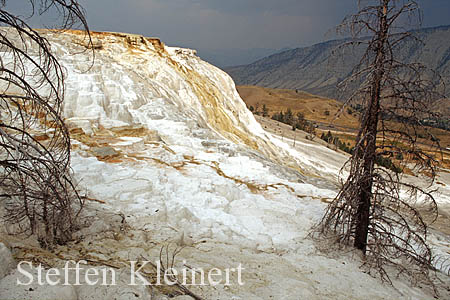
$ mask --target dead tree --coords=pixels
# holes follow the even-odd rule
[[[62,118],[62,104],[64,97],[64,84],[65,76],[64,69],[53,54],[49,43],[40,31],[33,29],[21,18],[6,10],[8,1],[2,0],[0,4],[0,41],[0,192],[5,212],[3,217],[12,233],[35,234],[43,247],[49,247],[69,241],[77,226],[76,221],[83,205],[70,176],[70,136]],[[86,30],[88,39],[90,40],[87,24],[81,7],[74,0],[47,0],[43,1],[29,0],[29,17],[38,13],[43,14],[50,11],[59,13],[62,21],[58,31],[79,25]]]
[[[424,124],[424,120],[437,118],[430,110],[431,104],[440,97],[439,89],[441,80],[438,75],[419,63],[400,61],[396,55],[400,47],[406,43],[417,43],[421,42],[407,30],[412,23],[421,19],[419,7],[415,1],[403,0],[358,0],[359,9],[358,13],[345,18],[342,24],[338,26],[338,31],[351,36],[350,40],[341,45],[339,49],[358,48],[363,54],[359,64],[355,67],[351,75],[339,84],[343,94],[352,95],[346,99],[346,104],[355,102],[363,107],[355,146],[350,159],[345,167],[349,173],[334,201],[329,206],[317,229],[323,236],[336,238],[340,245],[351,245],[362,252],[365,258],[365,265],[369,271],[377,270],[383,279],[390,281],[387,271],[387,266],[394,266],[401,273],[410,275],[413,279],[429,281],[429,271],[433,263],[432,251],[427,244],[427,223],[420,212],[423,208],[437,216],[437,206],[432,193],[425,188],[403,182],[400,171],[410,167],[417,172],[426,172],[432,182],[436,171],[437,161],[431,150],[433,148],[439,149],[438,141]],[[394,161],[395,172],[376,165],[380,157]],[[432,143],[426,146],[419,144],[419,135]]]

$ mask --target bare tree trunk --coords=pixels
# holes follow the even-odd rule
[[[364,46],[365,51],[349,77],[338,83],[341,89],[351,93],[344,106],[352,102],[360,104],[362,108],[362,118],[353,153],[345,167],[349,166],[349,174],[336,197],[329,205],[317,229],[322,236],[343,245],[352,245],[365,255],[364,267],[370,272],[374,269],[379,272],[382,279],[392,283],[386,267],[391,266],[417,283],[419,277],[437,293],[430,271],[436,258],[427,242],[427,223],[417,208],[418,198],[437,218],[437,204],[430,190],[439,162],[426,148],[420,147],[417,143],[421,133],[433,142],[431,146],[439,151],[440,146],[433,134],[423,123],[424,119],[437,120],[441,117],[430,109],[437,99],[442,99],[443,93],[440,87],[442,80],[438,73],[417,62],[402,62],[397,56],[404,42],[423,42],[403,28],[408,28],[414,20],[421,21],[421,12],[415,0],[358,0],[359,8],[357,13],[346,17],[337,29],[339,33],[352,34],[352,40],[339,46],[336,52],[352,46],[356,50]],[[420,172],[427,170],[431,175],[430,187],[425,188],[402,181],[402,170],[408,167]],[[394,168],[381,165],[383,158],[396,157]],[[402,197],[403,192],[408,193],[408,197]],[[333,248],[326,245],[325,251]]]
[[[369,111],[366,120],[360,130],[359,137],[363,142],[357,154],[358,159],[363,159],[363,175],[358,198],[358,205],[356,217],[356,222],[354,246],[365,254],[369,227],[369,222],[372,193],[374,166],[376,155],[376,136],[377,138],[381,93],[381,85],[384,74],[385,46],[387,42],[388,27],[387,22],[387,13],[389,0],[384,0],[383,3],[382,11],[379,11],[380,26],[377,35],[378,37],[377,46],[374,50],[376,56],[369,107]]]

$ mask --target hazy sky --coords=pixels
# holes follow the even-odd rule
[[[356,7],[357,0],[79,0],[87,12],[88,21],[92,30],[105,31],[117,31],[135,33],[151,36],[159,37],[167,44],[194,48],[202,50],[221,49],[232,49],[266,48],[277,49],[301,45],[305,46],[328,39],[334,36],[325,34],[342,20],[344,16],[352,12]],[[424,26],[450,25],[450,0],[419,0],[424,12]],[[10,0],[8,5],[16,8],[25,5],[29,0]]]
[[[80,0],[87,12],[88,20],[93,30],[100,30],[130,32],[159,37],[168,44],[177,45],[201,49],[235,48],[239,49],[258,48],[270,48],[277,49],[301,45],[309,45],[333,37],[325,34],[356,8],[357,0]],[[424,16],[424,26],[446,25],[450,24],[450,0],[421,0]]]

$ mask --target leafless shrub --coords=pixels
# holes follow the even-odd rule
[[[176,257],[186,247],[175,244],[170,243],[165,245],[161,246],[159,256],[159,267],[153,263],[148,259],[142,256],[143,261],[149,262],[155,270],[159,271],[159,274],[156,274],[160,279],[163,278],[165,283],[171,282],[176,289],[176,295],[187,295],[197,300],[202,300],[204,299],[194,293],[181,283],[176,276],[173,271],[175,269]]]
[[[0,24],[7,27],[0,28],[0,180],[1,196],[4,200],[6,213],[4,219],[9,223],[14,225],[14,233],[36,234],[42,246],[46,247],[67,242],[76,228],[76,220],[84,203],[79,196],[70,176],[70,140],[68,131],[61,116],[62,103],[64,98],[64,85],[65,77],[64,70],[52,52],[50,44],[38,31],[33,29],[23,20],[6,10],[7,0],[1,0],[0,5]],[[66,29],[79,24],[88,29],[82,9],[76,1],[68,0],[47,0],[43,1],[29,0],[30,17],[37,13],[43,14],[51,10],[57,11],[61,18],[61,29]]]

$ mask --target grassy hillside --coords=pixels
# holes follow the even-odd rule
[[[318,122],[333,123],[333,125],[347,127],[351,129],[356,129],[358,124],[358,114],[351,109],[344,109],[338,117],[335,117],[342,108],[342,103],[336,100],[310,94],[306,92],[286,89],[273,89],[254,86],[238,86],[237,89],[240,95],[248,107],[253,106],[255,109],[257,105],[260,113],[265,104],[270,116],[281,111],[285,111],[289,108],[294,112],[294,116],[298,112],[303,113],[306,119]]]
[[[261,112],[264,104],[266,105],[270,116],[281,111],[286,111],[289,107],[294,113],[301,112],[307,120],[312,120],[318,122],[333,123],[334,125],[347,127],[356,129],[358,124],[358,115],[351,109],[344,109],[339,116],[335,118],[338,113],[342,108],[342,104],[338,101],[324,97],[316,96],[306,92],[284,89],[272,89],[255,86],[238,86],[237,89],[242,98],[248,106],[258,107],[258,111]]]
[[[345,40],[336,40],[318,44],[308,47],[293,49],[269,56],[248,65],[232,67],[225,69],[233,78],[238,85],[255,85],[272,88],[295,89],[303,90],[314,94],[334,98],[341,96],[336,89],[336,84],[348,76],[352,69],[359,61],[364,51],[362,47],[335,52],[337,46],[342,44]],[[404,62],[419,62],[437,71],[442,77],[449,87],[450,83],[450,25],[419,30],[413,33],[424,42],[420,43],[413,39],[407,39],[396,47],[396,58]],[[448,87],[446,95],[450,95],[450,91]]]
[[[261,116],[264,104],[267,109],[269,119],[273,114],[290,109],[295,116],[300,111],[308,121],[314,122],[317,126],[317,135],[320,137],[321,133],[330,131],[342,141],[353,145],[358,127],[359,113],[350,108],[342,109],[342,103],[336,100],[324,97],[314,95],[301,91],[282,89],[273,89],[254,86],[236,86],[241,97],[249,108],[252,107],[257,110]],[[441,129],[431,128],[432,132],[440,141],[442,148],[450,147],[450,132]],[[444,156],[443,160],[446,166],[450,168],[450,151],[444,151]],[[430,144],[428,140],[419,138],[418,142],[425,147]],[[392,122],[391,126],[395,128],[399,125]]]

